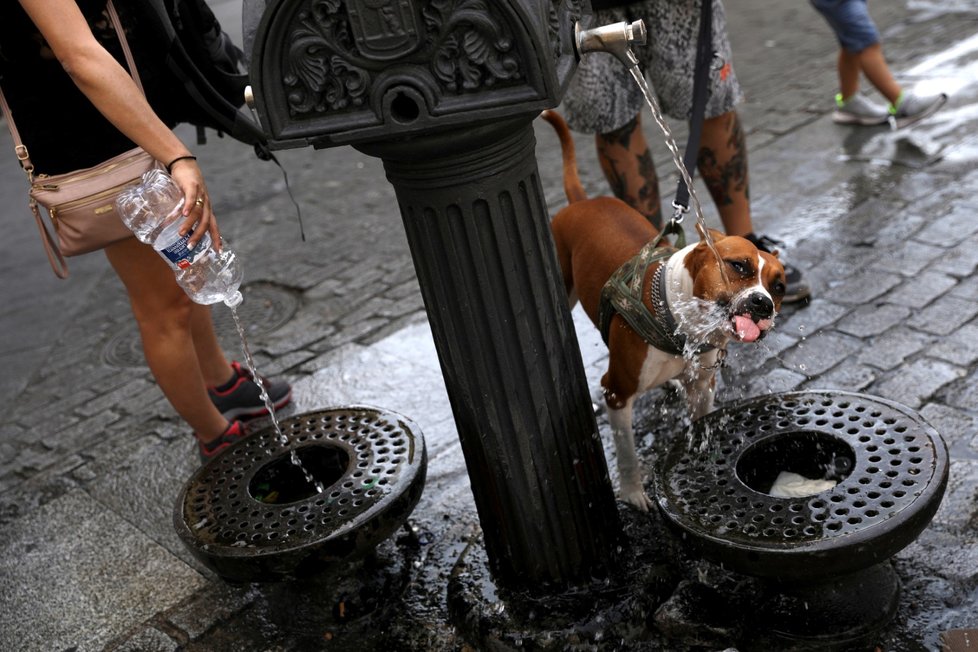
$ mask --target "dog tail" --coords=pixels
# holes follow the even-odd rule
[[[545,110],[541,113],[541,117],[553,126],[558,136],[561,145],[563,166],[563,175],[564,189],[569,203],[585,200],[587,196],[581,183],[576,163],[575,146],[569,129],[564,119],[556,112],[552,110]]]

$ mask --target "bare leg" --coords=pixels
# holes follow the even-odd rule
[[[211,307],[193,303],[191,310],[191,327],[194,346],[205,384],[209,386],[218,386],[223,384],[231,378],[233,372],[215,333],[212,318]]]
[[[642,130],[640,116],[636,118],[617,130],[595,136],[599,162],[615,196],[624,201],[644,215],[658,229],[662,229],[662,214],[658,180],[651,153]]]
[[[898,100],[902,89],[893,76],[883,54],[881,44],[877,43],[864,49],[856,55],[863,73],[873,86],[892,104]]]
[[[731,111],[704,121],[697,166],[716,206],[727,235],[744,235],[753,231],[750,210],[747,154],[745,137],[736,111]]]
[[[126,288],[134,315],[140,330],[146,361],[168,401],[204,442],[214,439],[226,429],[228,423],[209,399],[194,346],[191,327],[193,303],[176,283],[171,269],[150,247],[132,238],[108,246],[104,252]]]
[[[840,92],[844,100],[847,100],[858,92],[859,86],[861,67],[859,60],[859,55],[840,47],[837,65],[840,88]]]

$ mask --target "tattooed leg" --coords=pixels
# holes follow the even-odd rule
[[[644,215],[658,229],[662,229],[662,212],[657,175],[648,145],[641,127],[640,117],[636,116],[632,121],[612,132],[595,135],[599,162],[615,196],[624,201]]]
[[[704,121],[697,166],[718,210],[726,235],[743,235],[753,231],[750,210],[747,153],[744,133],[737,112],[731,111]]]

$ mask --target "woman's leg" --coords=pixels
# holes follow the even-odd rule
[[[229,381],[234,373],[222,348],[215,332],[212,317],[211,307],[194,303],[191,309],[191,329],[195,351],[205,384],[209,387],[219,386]]]
[[[192,334],[193,303],[176,282],[172,270],[150,247],[132,238],[108,246],[104,252],[126,288],[133,313],[139,327],[146,361],[167,400],[204,442],[215,439],[227,428],[228,422],[214,406],[207,393]]]

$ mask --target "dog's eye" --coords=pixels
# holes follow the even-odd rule
[[[783,296],[786,291],[786,286],[784,282],[778,280],[773,283],[771,287],[771,292],[776,296]]]
[[[751,267],[748,261],[740,260],[731,260],[727,261],[731,268],[740,276],[747,276],[751,275],[752,271]]]

